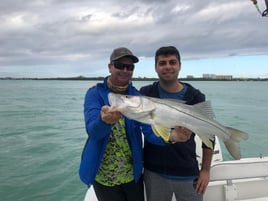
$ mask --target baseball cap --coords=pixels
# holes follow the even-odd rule
[[[123,57],[131,57],[133,61],[133,63],[136,63],[140,60],[135,56],[134,56],[132,52],[128,49],[124,47],[121,47],[114,49],[110,57],[110,62],[117,60]]]

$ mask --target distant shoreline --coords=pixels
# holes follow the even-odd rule
[[[0,80],[66,80],[83,81],[102,80],[105,78],[103,77],[89,77],[79,76],[77,77],[65,77],[47,78],[22,78],[4,77],[0,78]],[[268,78],[239,78],[225,79],[207,78],[179,78],[179,80],[184,81],[268,81]],[[157,78],[151,78],[143,77],[145,78],[137,77],[139,78],[136,77],[132,78],[132,81],[156,81],[159,79]]]

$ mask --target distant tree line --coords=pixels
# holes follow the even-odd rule
[[[76,77],[65,77],[47,78],[20,78],[4,77],[0,78],[0,80],[79,80],[83,81],[92,80],[102,80],[106,77],[98,76],[100,77],[92,77],[78,76]],[[233,78],[229,80],[225,79],[205,78],[202,77],[198,78],[190,77],[192,78],[179,78],[179,80],[184,81],[268,81],[268,78]],[[157,78],[137,77],[136,77],[132,78],[133,81],[155,81],[159,79]]]

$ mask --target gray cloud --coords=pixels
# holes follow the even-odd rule
[[[137,56],[152,57],[156,49],[163,45],[175,45],[183,52],[184,59],[217,57],[239,55],[268,54],[268,48],[267,32],[268,28],[268,19],[260,16],[249,0],[238,0],[234,1],[226,0],[214,0],[194,1],[170,0],[166,1],[148,0],[125,1],[111,0],[92,2],[84,0],[73,1],[69,0],[37,0],[33,1],[11,0],[2,0],[0,7],[0,24],[1,28],[0,39],[0,68],[4,66],[53,65],[88,65],[89,61],[96,64],[105,64],[112,49],[119,46],[126,46],[134,50]],[[259,1],[260,7],[264,9],[264,3]]]

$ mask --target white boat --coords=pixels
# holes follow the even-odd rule
[[[213,164],[211,168],[210,178],[210,182],[206,191],[204,195],[204,201],[262,201],[268,201],[268,157],[263,157],[261,158],[244,158],[239,160],[231,161],[224,161]]]
[[[244,158],[237,160],[227,161],[223,161],[222,153],[220,145],[218,138],[216,140],[210,175],[210,182],[204,195],[203,201],[268,201],[268,157]],[[87,192],[84,201],[97,201],[94,191],[93,187],[90,187]],[[200,164],[201,162],[201,142],[199,138],[196,139],[197,149],[197,158]],[[176,201],[173,195],[172,201]]]

